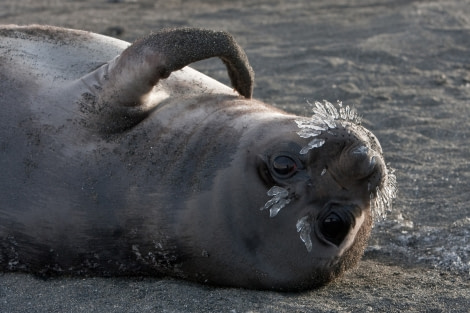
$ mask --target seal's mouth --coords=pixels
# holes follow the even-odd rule
[[[326,244],[333,244],[336,246],[340,246],[343,242],[351,230],[355,228],[357,219],[361,214],[361,209],[359,206],[350,204],[328,203],[322,211],[315,222],[317,227],[315,227],[316,232],[316,236]]]
[[[355,227],[357,218],[361,215],[361,211],[360,207],[353,205],[347,205],[336,203],[328,203],[323,209],[321,213],[317,218],[307,215],[299,219],[296,224],[296,229],[305,245],[308,252],[311,252],[312,248],[311,233],[313,229],[316,238],[325,245],[339,247],[345,240],[350,233]]]

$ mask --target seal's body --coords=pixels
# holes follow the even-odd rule
[[[328,104],[317,105],[315,119],[297,117],[251,99],[253,73],[243,52],[228,34],[195,29],[168,30],[153,34],[131,45],[115,39],[81,31],[37,26],[26,27],[4,26],[0,30],[0,169],[0,269],[47,274],[61,273],[91,275],[170,275],[212,284],[271,289],[304,289],[326,283],[358,262],[363,252],[372,224],[371,203],[387,203],[393,196],[393,176],[386,171],[380,146],[372,134],[354,122],[354,118]],[[191,62],[214,56],[220,57],[226,65],[235,91],[185,66]]]

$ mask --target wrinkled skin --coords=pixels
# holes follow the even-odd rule
[[[0,161],[0,269],[50,275],[63,273],[77,275],[168,275],[210,284],[266,289],[295,290],[310,288],[327,283],[357,263],[363,253],[372,225],[371,194],[384,189],[390,176],[383,160],[380,146],[375,136],[349,119],[320,132],[316,137],[325,143],[304,153],[299,153],[312,139],[300,137],[298,121],[309,122],[309,118],[292,115],[252,99],[253,73],[244,53],[227,33],[192,29],[168,30],[150,35],[131,45],[111,38],[85,32],[39,26],[27,27],[5,26],[0,29]],[[218,56],[225,64],[235,91],[185,66],[193,61]],[[275,197],[268,191],[274,187],[286,191],[281,198],[287,203],[271,218],[270,213]]]

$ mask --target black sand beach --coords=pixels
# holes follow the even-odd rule
[[[56,278],[44,280],[26,274],[0,273],[0,312],[330,312],[469,312],[470,305],[470,2],[465,0],[433,1],[347,0],[337,1],[247,1],[193,1],[107,0],[92,1],[2,0],[0,4],[0,24],[46,24],[92,31],[131,41],[163,27],[191,26],[225,30],[231,33],[244,48],[256,73],[255,98],[291,112],[309,115],[307,100],[341,100],[344,104],[353,105],[363,117],[363,124],[379,138],[387,161],[396,169],[399,191],[393,210],[386,219],[375,226],[369,245],[359,267],[326,287],[302,293],[283,293],[209,287],[171,279],[143,278]],[[226,71],[221,61],[213,59],[193,65],[198,70],[228,84]]]

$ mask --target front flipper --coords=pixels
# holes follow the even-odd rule
[[[146,97],[159,80],[167,78],[172,72],[180,69],[193,62],[213,57],[219,57],[226,65],[232,85],[238,93],[247,98],[251,98],[253,89],[254,73],[249,63],[246,55],[230,34],[224,32],[190,28],[164,30],[152,34],[137,41],[126,49],[121,55],[99,68],[82,79],[82,82],[88,86],[94,102],[86,106],[88,111],[107,115],[108,118],[101,119],[99,128],[106,132],[112,132],[129,128],[142,120],[152,108],[145,105]]]

